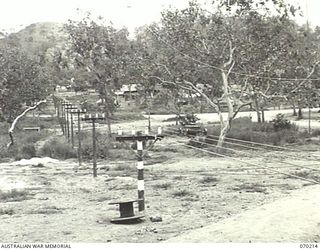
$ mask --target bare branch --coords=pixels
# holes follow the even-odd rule
[[[218,113],[220,117],[220,120],[222,123],[223,119],[222,114],[218,105],[215,103],[205,94],[198,88],[192,83],[188,81],[185,80],[184,83],[190,86],[191,89],[201,95],[211,106],[215,108],[215,109]]]
[[[312,70],[311,71],[306,78],[307,79],[305,79],[302,81],[300,83],[297,87],[290,91],[289,93],[292,93],[298,89],[312,76],[315,71],[316,66],[320,63],[320,61],[317,61],[313,66]]]
[[[232,119],[234,119],[238,113],[242,108],[251,104],[252,104],[252,101],[251,101],[244,103],[240,105],[234,113],[232,117]]]
[[[210,52],[207,45],[204,40],[205,39],[202,39],[202,43],[204,48],[209,55]]]
[[[13,133],[16,125],[20,118],[21,118],[26,115],[29,111],[34,110],[40,105],[47,102],[46,98],[45,100],[38,101],[34,106],[32,106],[23,111],[20,115],[16,117],[12,123],[10,128],[9,128],[8,132],[10,139],[10,143],[8,143],[7,148],[9,148],[14,144]]]
[[[155,64],[158,66],[162,66],[171,77],[172,75],[172,73],[171,73],[166,65],[158,63]]]
[[[276,98],[282,98],[286,100],[287,100],[287,96],[275,95],[267,95],[265,94],[261,91],[257,92],[262,96],[267,99]]]
[[[235,64],[235,62],[233,59],[232,64],[229,69],[227,73],[227,78],[229,76]]]

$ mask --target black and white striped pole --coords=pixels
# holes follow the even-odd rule
[[[97,177],[97,165],[96,144],[96,129],[95,125],[96,121],[101,120],[105,120],[105,114],[91,114],[87,115],[83,115],[82,118],[83,121],[91,121],[92,123],[92,132],[93,158],[93,177]]]
[[[144,211],[145,209],[144,187],[144,171],[143,152],[143,142],[142,140],[138,140],[137,143],[137,153],[138,159],[137,159],[138,181],[138,202],[139,212]]]
[[[117,137],[116,135],[116,141],[124,141],[122,142],[128,141],[132,141],[136,142],[137,148],[137,167],[138,177],[137,175],[138,183],[138,202],[139,212],[141,212],[145,210],[145,198],[144,193],[145,195],[144,174],[144,168],[143,155],[144,145],[148,140],[152,140],[155,142],[163,138],[163,134],[162,136],[161,133],[158,133],[158,135],[149,135],[149,134],[149,130],[144,132],[148,132],[148,133],[144,134],[133,134],[133,130],[130,135],[123,135],[121,129],[120,131],[119,129]],[[158,132],[162,131],[162,129],[158,129]]]

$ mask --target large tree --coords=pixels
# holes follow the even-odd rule
[[[282,1],[271,1],[268,5],[263,1],[218,1],[219,9],[212,12],[202,9],[196,2],[190,2],[189,8],[182,10],[170,10],[163,11],[161,25],[148,28],[154,39],[151,45],[158,44],[153,49],[155,56],[153,57],[154,65],[161,70],[155,71],[146,70],[146,75],[159,80],[162,84],[178,86],[181,90],[190,91],[199,95],[211,106],[216,110],[220,118],[221,128],[220,139],[218,145],[222,145],[224,138],[231,127],[232,121],[243,106],[254,104],[259,113],[261,100],[276,98],[282,98],[278,79],[281,72],[289,67],[290,56],[287,52],[292,44],[291,39],[295,31],[287,28],[289,13],[293,13],[297,10],[291,6],[284,5]],[[272,7],[278,11],[278,16],[273,16],[268,12]],[[226,105],[228,112],[226,119],[222,115],[222,107]]]
[[[110,136],[111,134],[111,127],[110,118],[116,107],[115,104],[115,96],[114,91],[117,89],[127,80],[128,74],[126,75],[127,65],[130,60],[130,44],[128,38],[128,33],[127,29],[117,30],[110,25],[106,25],[101,18],[95,21],[93,19],[90,14],[80,21],[70,21],[65,27],[65,28],[69,35],[70,40],[69,54],[70,58],[77,70],[85,71],[88,73],[82,75],[84,79],[80,79],[87,82],[96,89],[103,103],[104,109],[106,115]]]
[[[8,121],[12,121],[18,114],[28,106],[45,98],[51,93],[52,87],[51,82],[49,79],[45,68],[41,67],[37,61],[27,56],[19,47],[13,46],[4,42],[0,47],[0,109],[2,118]]]

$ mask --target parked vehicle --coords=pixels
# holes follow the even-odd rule
[[[207,129],[202,126],[202,125],[196,122],[200,120],[200,119],[193,114],[188,114],[184,115],[178,115],[177,120],[178,118],[179,128],[179,133],[182,135],[194,137],[192,136],[205,135],[207,134]]]

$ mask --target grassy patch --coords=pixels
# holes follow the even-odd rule
[[[41,163],[39,163],[35,165],[32,165],[33,168],[45,168],[45,165]]]
[[[166,189],[171,188],[172,184],[169,182],[165,182],[163,183],[158,183],[153,185],[154,188],[157,189],[163,189],[168,190]]]
[[[215,177],[210,176],[206,176],[202,178],[201,178],[199,182],[203,184],[216,183],[220,180],[219,179]]]
[[[3,208],[5,209],[0,209],[0,215],[13,215],[15,213],[13,209]]]
[[[288,179],[298,179],[294,177],[295,175],[296,176],[307,179],[312,180],[319,182],[320,182],[320,176],[317,174],[309,171],[303,170],[299,171],[296,171],[292,173],[290,173],[292,176],[286,176],[283,178]]]
[[[128,121],[145,120],[146,118],[141,114],[136,112],[132,112],[123,110],[120,111],[119,109],[119,111],[115,112],[113,116],[112,117],[112,122],[115,123],[119,122]]]
[[[57,206],[47,206],[45,207],[44,207],[31,211],[30,214],[53,214],[62,213],[61,209],[56,207]]]
[[[26,190],[19,191],[14,189],[6,192],[0,191],[0,202],[14,202],[21,201],[29,199],[30,195]]]
[[[124,163],[120,163],[118,164],[112,168],[112,170],[117,171],[130,171],[130,173],[133,169],[130,165],[132,164],[130,163],[126,164]]]
[[[180,190],[178,190],[173,192],[172,195],[172,196],[176,198],[179,197],[193,196],[193,193],[188,190],[184,189]]]
[[[256,183],[246,183],[239,185],[232,188],[232,189],[236,191],[253,192],[266,193],[267,189],[268,188],[266,188],[260,184]]]

